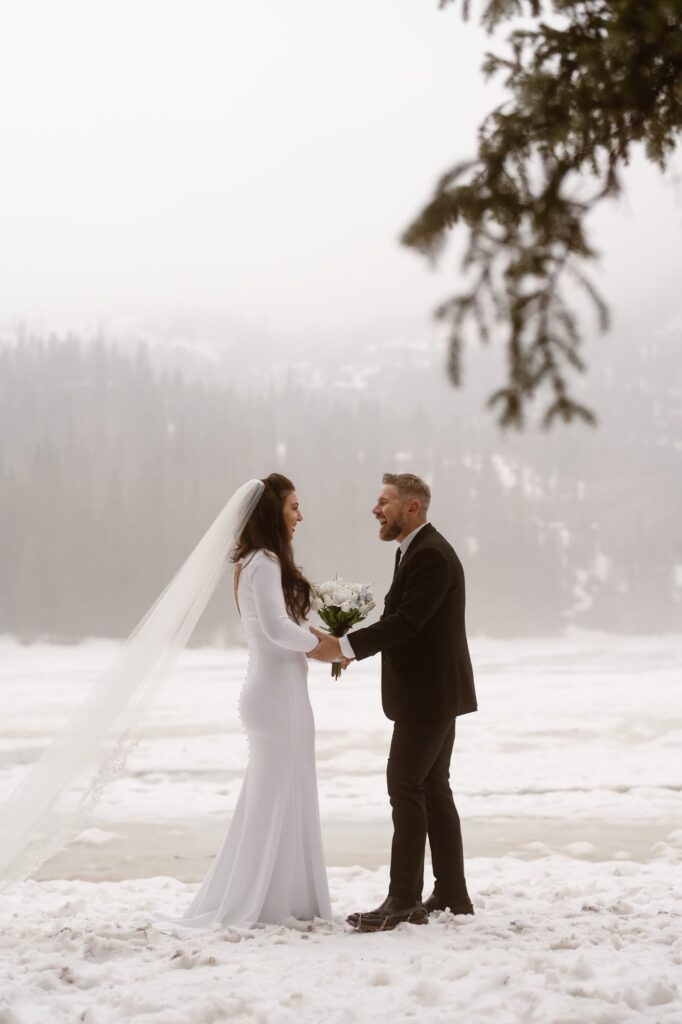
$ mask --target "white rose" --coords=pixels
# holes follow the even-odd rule
[[[336,603],[332,594],[326,591],[323,598],[324,604],[329,607],[335,605]]]
[[[346,612],[346,613],[352,611],[352,605],[350,601],[343,601],[340,606],[341,611]]]
[[[311,607],[315,612],[320,610],[325,606],[323,601],[320,597],[316,596],[311,599]]]
[[[345,587],[336,587],[333,592],[333,604],[340,606],[350,599],[350,595]]]

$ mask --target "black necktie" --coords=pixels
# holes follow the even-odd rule
[[[396,574],[401,560],[402,554],[402,550],[399,545],[396,552],[394,570],[394,579]]]

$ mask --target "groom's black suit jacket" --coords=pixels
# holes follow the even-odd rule
[[[361,660],[382,651],[382,702],[385,715],[391,720],[440,719],[472,712],[477,709],[472,667],[465,630],[465,583],[462,565],[452,545],[428,522],[414,537],[400,563],[385,601],[384,612],[378,622],[350,633],[349,639],[357,659]]]

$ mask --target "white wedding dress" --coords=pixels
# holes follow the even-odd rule
[[[308,921],[315,917],[332,920],[320,825],[314,745],[314,721],[307,688],[307,652],[318,643],[307,627],[296,624],[286,611],[277,556],[262,550],[242,560],[237,595],[249,650],[248,672],[239,700],[240,717],[249,739],[249,759],[243,784],[227,836],[197,894],[178,924],[187,927],[209,927],[216,924],[250,926],[259,923],[279,923],[290,917]]]

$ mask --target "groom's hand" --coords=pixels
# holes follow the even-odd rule
[[[343,657],[338,639],[313,627],[309,627],[311,631],[320,641],[314,649],[308,653],[308,658],[325,662],[342,661]]]

